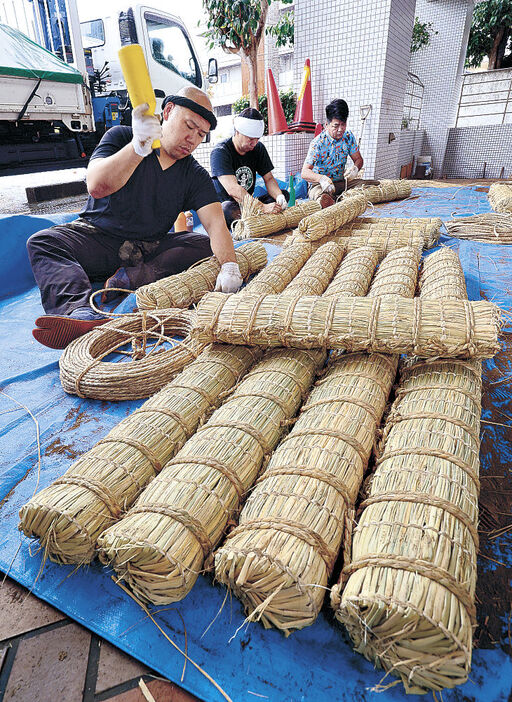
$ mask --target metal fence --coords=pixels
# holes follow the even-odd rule
[[[512,123],[512,69],[499,69],[490,71],[464,74],[455,127],[459,127],[498,124],[507,124]]]
[[[415,74],[408,72],[408,76],[406,85],[402,123],[402,128],[415,130],[419,128],[420,118],[423,99],[424,85]]]

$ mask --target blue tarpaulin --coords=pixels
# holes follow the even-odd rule
[[[13,216],[0,219],[2,255],[0,259],[0,331],[3,351],[0,362],[0,515],[2,527],[0,541],[0,569],[72,618],[204,700],[215,702],[224,698],[190,663],[181,681],[183,659],[141,610],[111,579],[111,573],[96,562],[79,570],[47,562],[42,569],[42,554],[37,552],[37,545],[22,537],[17,527],[19,508],[38,490],[62,475],[75,458],[90,448],[143,401],[117,403],[82,399],[64,394],[58,378],[59,353],[39,345],[31,335],[33,321],[42,311],[25,254],[25,241],[31,232],[74,218],[74,214],[50,216]],[[353,650],[343,629],[333,619],[327,606],[315,624],[286,638],[280,633],[254,624],[241,627],[245,618],[239,601],[229,598],[222,607],[226,591],[202,576],[185,600],[154,614],[157,621],[178,646],[184,647],[183,618],[188,638],[188,655],[210,674],[234,701],[266,699],[272,702],[317,702],[331,700],[390,702],[407,698],[400,685],[379,693],[372,691],[384,675]],[[501,353],[484,364],[484,419],[495,424],[483,424],[481,480],[507,470],[512,460],[509,385],[512,369],[507,340]],[[470,682],[442,694],[444,702],[480,701],[497,702],[509,699],[512,676],[512,662],[506,650],[509,605],[504,594],[494,607],[500,630],[493,642],[479,638],[484,647],[475,649]],[[471,299],[487,298],[510,310],[512,295],[512,247],[476,243],[443,237],[443,242],[459,249]],[[460,216],[489,210],[486,195],[474,188],[415,189],[412,198],[402,203],[391,203],[374,208],[378,216]],[[486,543],[479,562],[479,575],[485,584],[495,577],[509,577],[511,560],[505,535]],[[36,428],[33,417],[38,421],[41,455],[39,470]],[[278,249],[268,246],[272,255]]]

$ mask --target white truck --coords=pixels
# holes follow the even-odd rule
[[[76,0],[0,0],[0,169],[11,168],[16,165],[54,161],[62,162],[87,157],[106,129],[117,124],[131,124],[131,109],[118,58],[118,49],[126,43],[139,43],[143,49],[157,100],[157,109],[162,98],[187,84],[204,87],[205,80],[213,83],[217,81],[217,62],[210,58],[206,80],[203,73],[191,37],[180,18],[142,4],[127,6],[120,12],[109,12],[106,2],[106,17],[87,16],[79,18]]]

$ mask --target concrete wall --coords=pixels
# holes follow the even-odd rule
[[[371,104],[372,109],[365,125],[361,149],[365,162],[366,177],[395,177],[397,166],[400,133],[415,6],[415,0],[337,0],[295,0],[295,40],[294,63],[295,84],[300,85],[305,57],[311,58],[313,106],[313,116],[316,121],[323,122],[325,118],[324,106],[333,99],[341,97],[348,101],[350,112],[348,127],[358,137],[361,131],[360,106]],[[389,141],[390,132],[395,135],[395,141]]]
[[[512,69],[491,70],[465,74],[457,119],[455,126],[462,127],[478,125],[505,124],[512,124]]]
[[[439,178],[442,174],[443,164],[449,129],[454,126],[462,81],[463,69],[474,4],[474,0],[416,0],[416,14],[422,22],[432,22],[433,28],[438,34],[432,35],[430,45],[412,55],[409,70],[418,76],[424,85],[423,103],[419,126],[425,130],[425,139],[422,153],[432,155],[434,176]]]
[[[512,179],[512,124],[505,125],[497,125],[475,126],[449,129],[449,134],[444,164],[444,175],[448,177],[467,178],[483,178],[485,165],[485,178],[499,178],[504,167],[503,177]]]

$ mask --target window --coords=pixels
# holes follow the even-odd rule
[[[226,72],[221,72],[220,77],[220,82],[223,83],[227,83],[228,79],[228,73]]]
[[[84,49],[89,48],[93,48],[101,46],[105,44],[105,37],[103,19],[98,19],[80,23],[83,45]]]
[[[188,38],[181,27],[170,20],[146,12],[145,16],[149,37],[152,56],[158,63],[181,76],[192,83],[200,87],[202,83],[200,70]]]

